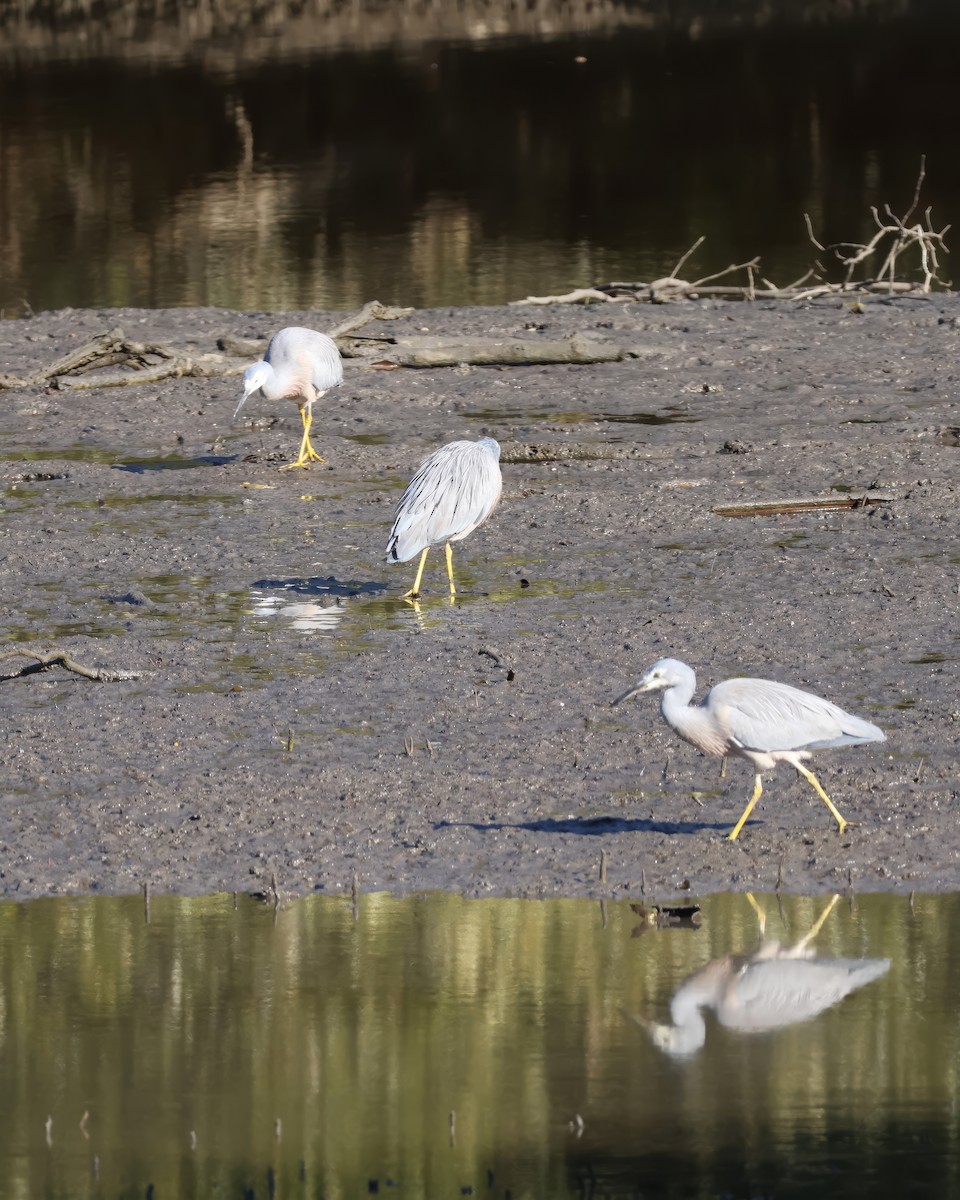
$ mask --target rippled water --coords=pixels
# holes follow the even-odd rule
[[[767,933],[758,952],[758,918],[747,896],[714,896],[703,900],[700,922],[656,928],[629,902],[465,900],[452,896],[312,898],[281,908],[227,895],[201,898],[62,899],[0,905],[0,1195],[438,1196],[951,1195],[960,1183],[956,1104],[959,1052],[955,897],[759,898]],[[691,998],[706,1005],[698,1034],[693,1008]]]
[[[807,211],[821,240],[865,240],[875,230],[868,206],[888,202],[903,213],[910,201],[922,153],[929,166],[922,204],[932,204],[938,228],[960,216],[960,159],[956,156],[953,87],[957,10],[951,0],[905,1],[826,16],[815,4],[738,6],[735,20],[707,4],[647,15],[646,27],[496,39],[480,23],[429,37],[429,25],[410,43],[350,49],[350,28],[295,40],[280,25],[212,45],[187,38],[172,52],[138,25],[138,40],[116,38],[97,54],[80,38],[42,41],[46,51],[16,52],[16,30],[0,56],[0,308],[8,315],[61,306],[220,305],[245,309],[346,308],[372,298],[418,306],[498,302],[614,279],[649,280],[665,274],[699,235],[708,240],[685,271],[691,279],[761,254],[763,274],[784,285],[804,272],[814,256],[802,220]]]

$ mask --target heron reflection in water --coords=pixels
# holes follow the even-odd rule
[[[858,989],[884,975],[890,967],[890,959],[818,959],[810,946],[840,898],[836,894],[807,935],[790,948],[775,941],[764,942],[764,915],[752,895],[747,895],[760,920],[760,943],[753,953],[724,955],[700,968],[682,983],[670,1000],[671,1025],[630,1017],[648,1031],[655,1045],[669,1054],[680,1056],[693,1053],[703,1047],[707,1031],[702,1009],[713,1008],[721,1025],[743,1033],[756,1033],[778,1029],[813,1018]]]

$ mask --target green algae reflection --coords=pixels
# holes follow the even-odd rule
[[[362,894],[355,907],[345,898],[314,897],[274,911],[246,897],[174,898],[60,899],[0,906],[0,1196],[362,1196],[544,1196],[611,1195],[875,1194],[904,1180],[932,1195],[958,1194],[958,1137],[954,1109],[960,1066],[960,964],[953,949],[960,898],[868,896],[836,904],[816,938],[817,956],[893,960],[889,971],[811,1020],[748,1036],[708,1017],[706,1038],[695,1054],[665,1054],[646,1029],[670,1019],[670,998],[695,969],[758,944],[757,918],[743,895],[707,898],[700,928],[651,929],[627,902],[476,900],[440,895],[402,899]],[[758,898],[767,915],[766,937],[792,945],[813,928],[828,899]]]

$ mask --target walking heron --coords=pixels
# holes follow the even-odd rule
[[[755,771],[755,786],[750,801],[728,838],[735,841],[762,793],[762,772],[773,769],[780,762],[788,763],[810,782],[837,821],[841,834],[848,825],[812,772],[802,764],[815,750],[885,741],[885,734],[875,725],[850,714],[821,697],[775,681],[752,678],[734,678],[715,685],[698,706],[689,704],[696,689],[695,671],[683,662],[667,658],[654,663],[636,684],[612,702],[614,706],[640,693],[662,691],[661,714],[669,726],[687,741],[709,755],[741,757],[751,763]]]

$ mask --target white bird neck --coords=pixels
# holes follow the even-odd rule
[[[665,689],[662,694],[660,706],[663,717],[672,727],[677,728],[677,722],[683,722],[684,714],[694,711],[690,709],[690,703],[696,690],[696,679],[694,671],[688,668],[688,673]]]
[[[260,389],[265,397],[269,400],[283,398],[276,395],[276,389],[277,377],[276,372],[272,364],[268,360],[263,360],[262,368],[263,378],[260,385]]]
[[[661,1048],[673,1054],[684,1055],[699,1049],[704,1045],[706,1037],[706,1026],[700,1005],[705,1001],[693,991],[681,987],[672,999],[670,1006],[673,1025],[656,1025],[655,1030],[655,1040]]]

